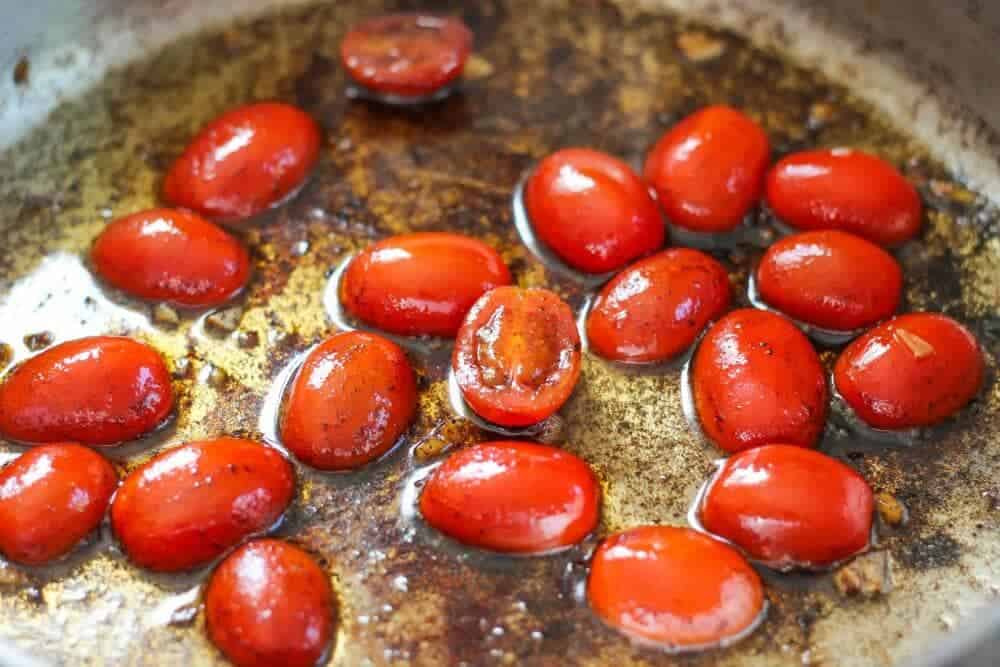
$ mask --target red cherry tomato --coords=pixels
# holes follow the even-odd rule
[[[710,328],[694,355],[691,378],[694,403],[703,430],[712,441],[726,451],[733,452],[775,442],[783,442],[806,447],[814,447],[823,430],[828,408],[828,390],[824,372],[816,353],[801,331],[785,318],[766,311],[742,309],[729,314]]]
[[[418,97],[430,94],[452,82],[461,75],[472,48],[473,34],[459,18],[410,13],[399,13],[369,19],[355,26],[345,37],[341,45],[341,62],[351,78],[363,86],[377,92],[393,94],[405,97]]]
[[[417,405],[416,385],[413,370],[403,350],[394,343],[378,335],[360,332],[347,332],[334,335],[315,348],[306,359],[291,389],[285,408],[281,428],[283,444],[304,463],[323,470],[341,470],[354,468],[374,460],[392,447],[413,421]]]
[[[112,527],[129,558],[138,565],[155,571],[179,571],[193,568],[209,562],[250,535],[267,530],[281,517],[294,495],[294,475],[290,464],[278,451],[257,442],[229,437],[191,442],[162,452],[129,474],[116,495],[111,508]]]
[[[57,345],[28,360],[11,372],[0,387],[0,433],[13,440],[28,443],[39,443],[72,440],[89,445],[112,445],[137,438],[159,426],[167,417],[173,407],[173,393],[169,373],[160,355],[148,345],[123,337],[86,337]]]
[[[549,290],[500,287],[489,292],[479,299],[469,312],[457,336],[452,361],[455,378],[466,401],[475,412],[488,421],[507,427],[525,426],[539,422],[554,414],[570,397],[580,373],[580,340],[569,306]]]
[[[767,445],[736,454],[727,460],[711,484],[700,509],[700,519],[705,529],[736,544],[750,557],[780,569],[793,567],[814,568],[829,567],[862,551],[868,546],[872,527],[874,500],[872,490],[861,476],[848,466],[819,452],[790,445]]]
[[[420,512],[430,525],[459,541],[473,546],[502,552],[535,553],[569,546],[578,542],[594,529],[598,519],[599,487],[593,474],[585,462],[573,455],[553,447],[523,442],[502,441],[479,444],[456,452],[434,471],[424,487],[420,500]]]
[[[770,154],[769,140],[763,129],[745,114],[725,106],[711,106],[690,115],[665,133],[654,147],[646,160],[643,177],[654,189],[660,204],[670,221],[679,227],[698,232],[727,232],[738,226],[760,197]]]
[[[890,164],[876,156],[855,150],[839,148],[806,151],[789,155],[777,163],[767,176],[766,195],[768,204],[776,216],[787,224],[802,230],[823,229],[838,229],[856,234],[882,245],[891,246],[900,244],[916,236],[921,226],[922,204],[914,187]]]
[[[576,148],[561,150],[543,159],[528,180],[524,192],[525,206],[533,228],[538,237],[569,265],[586,272],[601,273],[620,269],[630,262],[660,248],[664,243],[665,229],[661,216],[645,185],[627,164],[607,154],[594,150]]]
[[[64,555],[100,524],[118,480],[115,470],[106,459],[86,447],[69,443],[43,445],[25,453],[0,470],[0,552],[9,560],[30,565],[40,565]]]
[[[209,637],[236,667],[314,667],[325,653],[333,634],[336,610],[329,578],[310,556],[296,547],[276,540],[265,539],[251,542],[237,549],[220,564],[209,581],[205,598],[206,624]]]
[[[341,297],[346,308],[362,321],[381,330],[402,335],[430,335],[453,337],[471,306],[480,296],[494,287],[511,284],[511,276],[501,257],[494,249],[475,239],[458,234],[426,232],[408,234],[389,238],[370,247],[351,261],[343,277]]]
[[[619,274],[600,291],[587,318],[587,334],[589,342],[596,353],[608,359],[625,362],[656,362],[670,359],[689,348],[707,324],[722,315],[729,306],[731,296],[727,273],[724,267],[706,254],[690,249],[678,248],[667,250],[638,262]]]
[[[310,116],[290,105],[275,103],[257,103],[231,110],[212,121],[204,127],[170,168],[163,185],[164,198],[174,205],[190,209],[210,218],[226,222],[236,222],[250,217],[281,202],[299,187],[317,160],[321,138],[320,130]]]
[[[625,634],[679,651],[704,649],[731,643],[751,631],[762,616],[764,605],[763,587],[757,574],[739,553],[722,543],[690,529],[665,526],[645,526],[612,535],[600,545],[593,558],[587,588],[590,606],[602,620]]]
[[[897,317],[880,325],[854,341],[843,351],[834,368],[834,382],[837,390],[859,418],[872,427],[883,429],[903,429],[933,425],[951,416],[974,398],[982,384],[984,376],[983,356],[975,337],[961,324],[943,315],[928,313],[915,313]]]

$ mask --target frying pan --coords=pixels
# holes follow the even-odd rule
[[[510,191],[535,160],[558,146],[591,144],[637,163],[652,140],[678,117],[708,102],[729,101],[758,115],[781,153],[814,144],[851,144],[875,150],[898,164],[920,188],[929,209],[924,239],[898,251],[907,275],[908,308],[942,310],[970,324],[984,345],[991,370],[1000,351],[1000,215],[999,70],[1000,6],[989,2],[725,0],[494,0],[457,4],[428,0],[419,7],[461,13],[477,33],[477,53],[463,93],[424,111],[387,109],[345,99],[335,50],[346,25],[363,16],[418,3],[357,0],[313,6],[288,1],[36,0],[5,7],[0,47],[0,232],[0,316],[4,361],[13,365],[46,343],[94,333],[125,333],[146,339],[170,358],[181,397],[178,415],[165,431],[110,453],[125,471],[160,447],[223,432],[270,439],[281,386],[303,351],[333,329],[322,302],[332,268],[373,239],[410,229],[458,229],[499,246],[521,285],[550,284],[577,308],[587,297],[580,285],[546,269],[519,241],[510,222]],[[906,525],[882,531],[861,575],[875,579],[861,594],[844,595],[827,576],[769,576],[770,617],[752,637],[730,649],[677,657],[633,645],[594,619],[578,595],[592,541],[570,552],[545,558],[503,559],[457,547],[426,529],[408,508],[415,473],[453,447],[488,436],[448,407],[443,349],[414,349],[422,388],[421,415],[403,445],[359,473],[326,476],[300,469],[300,493],[280,533],[312,552],[328,570],[340,599],[333,665],[491,665],[997,665],[1000,654],[1000,541],[1000,394],[992,376],[977,403],[913,447],[867,443],[832,425],[823,445],[907,506]],[[238,232],[253,250],[257,274],[235,312],[215,314],[156,311],[95,284],[81,257],[106,219],[153,205],[164,168],[201,124],[229,106],[270,97],[302,105],[323,124],[328,140],[317,174],[295,200]],[[0,565],[0,663],[15,665],[217,665],[224,660],[205,639],[197,600],[207,569],[180,578],[149,575],[128,565],[105,529],[66,561],[42,570]],[[642,523],[680,523],[718,453],[695,437],[679,409],[678,368],[627,371],[588,356],[579,389],[547,437],[588,459],[604,483],[602,534]],[[722,52],[707,60],[677,47],[686,32],[706,36]],[[725,254],[739,287],[756,250]],[[833,114],[808,123],[818,107]]]

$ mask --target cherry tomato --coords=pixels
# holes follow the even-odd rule
[[[107,460],[88,448],[73,443],[58,443],[37,447],[23,454],[0,471],[0,551],[9,560],[30,565],[40,565],[66,554],[100,524],[118,480],[115,470]]]
[[[391,237],[370,247],[350,262],[342,281],[341,298],[346,308],[362,321],[381,330],[402,335],[430,335],[453,337],[469,309],[480,296],[494,287],[511,284],[511,276],[500,255],[489,246],[473,238],[451,233],[425,232]]]
[[[180,571],[206,564],[248,536],[270,529],[282,515],[292,498],[295,484],[292,466],[279,452],[258,442],[230,437],[191,442],[162,452],[129,474],[116,495],[111,508],[112,527],[129,558],[138,565],[156,571]]]
[[[210,579],[205,598],[206,624],[209,637],[236,667],[314,667],[325,653],[333,634],[336,610],[329,578],[311,557],[300,549],[278,540],[264,539],[253,541],[237,549],[220,564]]]
[[[581,345],[571,310],[558,296],[548,290],[501,287],[489,292],[479,299],[469,312],[457,336],[452,362],[455,378],[466,401],[475,412],[488,421],[507,427],[525,426],[539,422],[555,413],[570,397],[580,373]]]
[[[351,78],[361,85],[374,91],[408,97],[419,97],[433,93],[460,77],[472,48],[473,34],[459,18],[412,13],[399,13],[368,19],[357,25],[347,34],[341,44],[341,62]]]
[[[722,315],[729,306],[731,297],[728,277],[725,268],[709,256],[696,250],[678,248],[667,250],[638,262],[619,274],[600,291],[587,318],[587,334],[590,345],[597,354],[609,359],[625,362],[659,362],[672,358],[689,348],[707,324]]]
[[[701,425],[706,435],[723,450],[733,452],[775,442],[783,442],[808,447],[815,445],[824,428],[828,406],[828,390],[824,372],[816,353],[800,330],[785,318],[766,311],[742,309],[730,313],[710,328],[694,355],[691,378],[694,402]]]
[[[922,204],[914,187],[890,164],[876,156],[852,149],[838,148],[806,151],[789,155],[777,163],[767,176],[766,195],[768,204],[776,216],[788,225],[802,230],[825,229],[838,229],[856,234],[881,245],[892,246],[900,244],[916,236],[921,226]]]
[[[900,316],[881,324],[850,344],[837,360],[834,370],[834,382],[837,390],[858,417],[872,427],[895,430],[934,425],[951,416],[974,398],[982,384],[984,376],[983,356],[975,337],[963,326],[949,317],[930,313],[914,313]]]
[[[159,426],[169,414],[173,405],[173,393],[169,373],[160,355],[148,345],[127,338],[99,336],[83,338],[59,344],[26,361],[9,374],[0,388],[0,433],[13,440],[28,443],[40,443],[72,440],[89,445],[112,445],[137,438]]]
[[[598,519],[599,487],[593,474],[585,462],[573,455],[553,447],[523,442],[501,441],[480,444],[463,449],[451,455],[429,478],[420,497],[420,511],[428,523],[456,540],[477,547],[502,552],[535,553],[569,546],[578,542],[594,529]]]
[[[293,106],[277,103],[257,103],[226,112],[204,127],[170,168],[163,185],[163,196],[173,205],[190,209],[210,218],[226,222],[236,222],[253,216],[281,202],[299,188],[317,160],[321,138],[320,130],[311,117]]]
[[[590,606],[602,620],[625,634],[679,651],[704,649],[727,644],[739,639],[754,628],[764,612],[763,587],[757,574],[737,551],[716,540],[690,529],[665,526],[645,526],[612,535],[600,545],[593,558],[587,588]]]
[[[607,154],[589,149],[574,148],[561,150],[543,159],[527,181],[524,193],[526,209],[533,228],[538,237],[569,265],[586,272],[601,273],[620,269],[630,262],[660,248],[664,243],[665,229],[661,216],[645,185],[627,164]]]
[[[727,460],[713,480],[700,508],[700,519],[705,529],[734,543],[749,556],[779,569],[829,567],[862,551],[868,546],[872,527],[874,502],[872,490],[861,476],[848,466],[819,452],[792,445],[767,445],[736,454]]]
[[[323,470],[340,470],[356,468],[377,458],[390,449],[410,425],[416,415],[417,397],[414,373],[404,351],[394,343],[378,335],[360,332],[346,332],[329,337],[308,355],[292,387],[285,407],[281,428],[283,444],[304,463]]]
[[[659,202],[670,221],[679,227],[698,232],[727,232],[738,226],[760,198],[770,155],[770,145],[767,135],[759,125],[740,111],[724,106],[711,106],[690,115],[665,133],[653,148],[645,163],[644,178],[654,189]]]

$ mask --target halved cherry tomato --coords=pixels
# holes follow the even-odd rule
[[[342,284],[341,297],[347,310],[364,322],[385,331],[403,335],[430,335],[453,337],[469,309],[481,295],[493,288],[511,283],[511,276],[499,253],[481,241],[458,234],[434,232],[421,232],[392,237],[375,244],[353,259],[346,270]]]
[[[319,128],[310,116],[293,106],[277,103],[257,103],[238,108],[225,113],[205,126],[170,168],[163,185],[163,196],[173,205],[190,209],[210,218],[226,222],[236,222],[250,217],[281,202],[298,188],[317,161],[321,137]]]
[[[553,447],[525,442],[501,441],[474,445],[452,454],[428,479],[420,499],[420,511],[428,523],[456,540],[478,547],[502,552],[535,553],[569,546],[578,542],[594,529],[597,522],[600,490],[595,477],[585,462],[573,455]]]
[[[806,151],[789,155],[777,163],[767,176],[766,195],[768,204],[776,216],[788,225],[802,230],[837,229],[853,233],[885,246],[898,245],[916,236],[921,226],[922,204],[914,187],[889,163],[876,156],[853,149],[837,148]]]
[[[417,405],[416,385],[413,371],[404,351],[396,344],[378,335],[361,332],[345,332],[329,337],[308,355],[292,387],[285,407],[281,428],[282,442],[295,456],[308,465],[324,470],[341,470],[355,468],[376,459],[392,447],[413,421]]]
[[[488,421],[504,426],[524,426],[540,422],[555,413],[570,397],[580,373],[581,345],[571,310],[556,294],[544,289],[525,289],[514,287],[500,287],[489,292],[479,299],[469,312],[457,335],[452,362],[455,378],[466,401],[475,412]]]
[[[112,445],[134,439],[156,428],[166,419],[173,406],[173,393],[169,373],[159,353],[147,345],[127,338],[101,336],[82,338],[57,345],[28,360],[11,372],[0,387],[0,433],[13,440],[28,443],[40,443],[72,440],[89,445]]]
[[[11,561],[32,565],[42,564],[64,555],[99,525],[118,482],[117,474],[110,463],[94,451],[71,442],[39,446],[23,454],[0,471],[0,552]]]
[[[278,451],[254,441],[229,437],[190,442],[163,452],[128,474],[116,495],[111,508],[112,527],[129,558],[138,565],[155,571],[181,571],[208,563],[248,536],[267,530],[281,517],[292,498],[295,482],[291,465]]]
[[[589,149],[573,148],[558,151],[542,160],[527,181],[524,192],[525,206],[533,228],[538,237],[569,265],[586,272],[601,273],[620,269],[630,262],[661,248],[665,237],[665,228],[660,214],[645,185],[627,164],[608,154]]]
[[[737,227],[760,198],[770,155],[770,145],[767,135],[759,125],[740,111],[724,106],[710,106],[690,115],[666,132],[653,148],[645,163],[644,178],[655,191],[659,202],[670,221],[679,227],[698,232],[727,232]]]
[[[707,324],[722,315],[730,304],[731,294],[727,273],[724,267],[706,254],[690,249],[678,248],[667,250],[640,261],[620,273],[601,290],[587,318],[587,334],[589,342],[597,354],[609,359],[626,362],[656,362],[670,359],[689,348]]]
[[[736,454],[727,460],[712,481],[700,508],[700,519],[705,529],[736,544],[750,557],[779,569],[829,567],[864,550],[869,544],[873,519],[874,497],[871,489],[862,477],[848,466],[819,452],[792,445],[767,445]]]
[[[691,380],[695,407],[704,433],[717,445],[730,453],[774,442],[783,442],[808,447],[815,445],[824,428],[828,407],[828,392],[825,374],[815,351],[800,330],[785,318],[766,311],[743,309],[730,313],[710,328],[698,347],[693,360]]]
[[[952,318],[932,313],[915,313],[900,316],[881,324],[850,344],[839,357],[834,369],[834,382],[837,390],[858,417],[872,427],[895,430],[934,425],[950,417],[974,398],[982,384],[984,376],[983,355],[973,334]]]
[[[264,539],[253,541],[237,549],[220,564],[210,579],[205,597],[206,626],[209,637],[236,667],[315,667],[329,646],[334,630],[336,610],[329,578],[311,557],[299,548],[277,540]]]
[[[764,612],[764,592],[759,576],[737,551],[716,540],[690,529],[666,526],[645,526],[612,535],[600,545],[593,558],[587,586],[589,605],[606,623],[625,634],[679,651],[705,649],[729,644],[752,630]]]
[[[472,48],[473,34],[459,18],[413,13],[399,13],[369,19],[355,26],[345,37],[341,44],[341,62],[351,78],[363,86],[377,92],[393,94],[405,97],[418,97],[430,94],[452,82],[461,75]]]

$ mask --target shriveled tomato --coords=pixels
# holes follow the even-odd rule
[[[722,315],[730,304],[731,294],[727,273],[724,267],[706,254],[690,249],[678,248],[664,251],[634,264],[619,274],[600,291],[587,318],[587,334],[590,345],[597,354],[609,359],[625,362],[657,362],[672,358],[689,348],[707,324]]]
[[[738,226],[760,198],[770,155],[770,145],[766,133],[756,122],[738,110],[724,106],[710,106],[690,115],[666,132],[655,145],[645,163],[644,178],[655,191],[659,202],[670,221],[679,227],[698,232],[727,232]]]
[[[329,577],[309,555],[297,547],[277,540],[264,539],[253,541],[237,549],[220,564],[209,581],[205,598],[206,625],[209,637],[236,667],[314,667],[325,653],[333,635],[336,609]]]
[[[72,443],[58,443],[40,446],[25,453],[0,470],[0,551],[8,560],[31,565],[39,565],[64,555],[100,524],[118,481],[116,472],[108,461],[91,449]]]
[[[751,631],[762,616],[765,602],[760,577],[737,551],[716,540],[690,529],[666,526],[644,526],[612,535],[601,544],[593,557],[587,588],[589,605],[602,620],[625,634],[679,651],[704,649],[731,643]]]
[[[732,312],[711,327],[699,345],[693,359],[691,379],[695,409],[705,434],[722,449],[733,452],[775,442],[782,442],[808,447],[815,445],[824,428],[828,407],[828,390],[824,372],[816,353],[801,331],[785,318],[769,312],[742,308]]]
[[[346,270],[341,287],[341,298],[348,311],[367,324],[388,332],[404,335],[430,335],[453,337],[469,309],[480,296],[494,287],[511,284],[511,276],[499,253],[481,241],[457,233],[423,232],[392,237],[375,244],[353,259]]]
[[[78,339],[54,346],[25,362],[10,373],[0,388],[0,433],[13,440],[28,443],[75,441],[90,445],[111,445],[134,439],[156,428],[167,418],[173,406],[173,393],[169,373],[160,354],[147,345],[127,338],[99,336]]]
[[[527,181],[524,192],[525,206],[533,228],[538,237],[569,265],[586,272],[601,273],[620,269],[630,262],[660,248],[664,242],[665,228],[660,214],[645,185],[627,164],[608,154],[589,149],[573,148],[558,151],[542,160]]]
[[[877,156],[853,149],[837,148],[806,151],[789,155],[777,163],[767,176],[766,195],[768,204],[776,216],[788,225],[802,230],[837,229],[853,233],[885,246],[898,245],[916,236],[921,226],[922,204],[915,189],[895,167]]]
[[[304,463],[323,470],[341,470],[355,468],[375,459],[390,449],[410,425],[416,413],[417,399],[414,373],[404,351],[394,343],[378,335],[360,332],[346,332],[329,337],[308,355],[290,391],[282,418],[281,437],[284,445]]]
[[[237,108],[221,115],[203,128],[171,167],[164,182],[163,196],[174,205],[190,209],[215,220],[235,222],[251,217],[279,203],[299,188],[317,161],[321,137],[319,128],[310,116],[290,105],[278,103],[258,103]]]
[[[470,311],[458,333],[452,359],[453,372],[465,400],[478,415],[495,424],[511,427],[525,426],[539,422],[554,414],[570,397],[580,373],[581,345],[571,310],[556,294],[544,289],[525,289],[514,287],[500,287],[489,292],[479,299]]]
[[[982,384],[984,376],[983,355],[973,334],[955,320],[940,314],[915,313],[900,316],[881,324],[856,340],[843,351],[834,368],[834,382],[837,390],[858,417],[872,427],[895,430],[933,425],[950,417],[974,398]]]
[[[594,529],[598,519],[600,489],[587,463],[573,455],[553,447],[525,442],[500,441],[474,445],[452,454],[428,479],[420,499],[420,512],[429,524],[458,541],[478,547],[502,552],[535,553],[569,546],[578,542]]]
[[[116,495],[111,508],[112,528],[129,558],[138,565],[155,571],[180,571],[206,564],[248,536],[267,530],[279,519],[292,499],[294,488],[294,473],[288,461],[276,450],[254,441],[229,437],[192,442],[164,451],[130,473]]]

